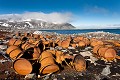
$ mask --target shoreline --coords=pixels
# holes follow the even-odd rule
[[[0,79],[19,79],[30,79],[32,76],[32,79],[44,79],[48,78],[52,80],[57,79],[63,80],[63,79],[67,80],[71,80],[71,79],[75,80],[79,79],[80,80],[85,80],[83,79],[89,80],[89,79],[93,80],[112,79],[112,80],[117,79],[119,80],[120,78],[119,79],[120,71],[119,73],[120,64],[120,60],[113,61],[111,62],[107,62],[103,60],[98,58],[93,55],[93,47],[89,45],[90,46],[83,47],[79,48],[81,47],[74,48],[70,46],[68,47],[70,48],[62,48],[59,46],[52,48],[54,47],[49,48],[52,50],[58,50],[64,52],[68,52],[66,53],[74,56],[78,54],[80,54],[84,57],[85,61],[86,59],[87,67],[85,72],[77,72],[76,70],[72,69],[69,67],[65,65],[63,70],[60,70],[60,72],[47,74],[42,76],[40,73],[39,77],[40,75],[40,78],[37,77],[35,73],[33,73],[26,75],[22,75],[16,74],[12,67],[12,62],[9,62],[6,58],[1,55],[1,53],[5,53],[5,52],[8,47],[7,43],[8,43],[11,38],[20,39],[23,37],[24,37],[25,33],[23,32],[22,31],[21,36],[17,35],[15,32],[11,33],[2,32],[2,33],[4,37],[5,38],[1,39],[0,50],[1,48],[0,55],[0,65],[1,67],[0,72],[2,72]],[[70,35],[72,39],[78,36],[82,36],[89,39],[94,38],[95,38],[101,41],[104,40],[108,40],[119,41],[120,39],[120,34],[115,34],[107,32],[93,32],[77,34],[61,34],[49,32],[43,32],[39,31],[35,33],[35,31],[31,32],[34,33],[36,35],[42,35],[47,41],[52,40],[56,40],[56,36],[58,39],[59,37],[61,41],[62,40],[69,38]],[[49,37],[49,36],[46,37],[46,35],[50,35],[54,36],[53,37],[49,39]],[[29,38],[33,38],[35,36],[28,37],[30,36],[27,36],[29,41]],[[117,49],[118,49],[117,53],[118,51],[119,53],[119,47],[113,47]],[[111,44],[113,43],[108,43]],[[7,63],[7,67],[6,65]],[[9,73],[6,73],[7,72]]]

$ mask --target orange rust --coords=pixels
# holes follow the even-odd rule
[[[20,48],[16,46],[11,46],[7,48],[6,53],[9,54],[9,55],[11,59],[15,59],[20,58],[23,54],[21,49],[20,51]]]
[[[77,71],[81,72],[86,70],[86,62],[83,56],[79,55],[76,55],[73,60],[73,68]]]
[[[8,44],[11,45],[15,45],[17,46],[23,43],[22,42],[20,39],[16,39],[12,38],[13,39],[10,39]]]
[[[22,58],[15,60],[13,64],[13,67],[16,72],[21,75],[26,75],[31,73],[32,71],[32,66],[30,62],[26,59]]]

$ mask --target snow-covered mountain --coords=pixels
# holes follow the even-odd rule
[[[23,29],[30,29],[28,28],[35,29],[71,29],[76,28],[74,26],[68,23],[54,24],[56,23],[47,22],[39,20],[32,19],[26,20],[22,20],[24,21],[20,20],[18,21],[17,19],[16,21],[14,20],[1,19],[0,22],[0,27],[2,28],[3,27],[10,28]]]
[[[75,28],[74,26],[69,23],[67,23],[68,17],[65,16],[57,13],[57,17],[56,15],[55,17],[56,13],[52,14],[36,13],[32,12],[34,13],[30,13],[16,14],[6,14],[0,15],[0,28],[5,28],[20,29],[71,29]]]

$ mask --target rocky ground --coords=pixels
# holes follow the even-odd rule
[[[0,34],[2,33],[2,35],[0,35],[0,37],[1,38],[0,43],[0,79],[2,80],[6,79],[7,80],[24,80],[22,79],[28,80],[26,79],[34,80],[38,79],[39,80],[120,80],[120,60],[116,60],[112,62],[106,62],[95,57],[96,56],[92,54],[93,52],[92,53],[92,49],[91,47],[87,47],[84,49],[75,49],[69,48],[67,51],[69,50],[70,51],[72,55],[77,54],[82,54],[85,59],[87,63],[87,69],[86,71],[81,73],[82,72],[78,72],[66,65],[62,65],[65,67],[56,73],[53,73],[45,75],[37,75],[37,76],[33,73],[30,74],[25,76],[20,75],[16,73],[12,67],[12,63],[10,59],[9,60],[9,56],[5,54],[5,51],[7,47],[6,44],[10,37],[10,34],[1,32],[0,33]],[[88,34],[80,34],[85,36],[88,37],[98,37],[98,36],[103,38],[106,39],[106,38],[109,39],[114,39],[118,40],[120,39],[120,35],[116,34],[100,33],[101,34],[95,33],[97,34],[90,33]],[[117,47],[118,55],[120,55],[119,50]],[[3,40],[1,37],[5,37]],[[105,37],[106,36],[108,37]]]

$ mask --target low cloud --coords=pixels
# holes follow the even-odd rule
[[[58,23],[62,23],[71,22],[72,20],[72,13],[60,13],[56,12],[50,13],[46,14],[48,13],[38,12],[24,12],[26,13],[18,14],[4,14],[0,15],[0,18],[3,19],[10,19],[17,20],[21,19],[22,20],[33,19],[37,19],[49,22]]]

